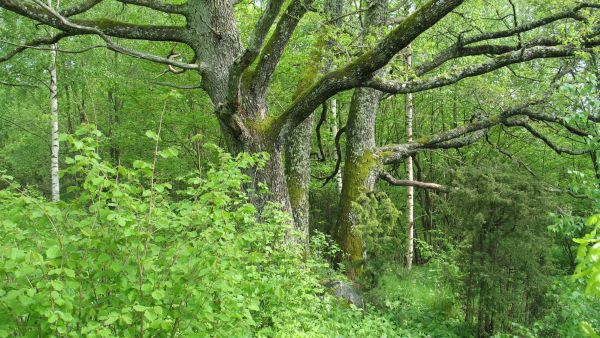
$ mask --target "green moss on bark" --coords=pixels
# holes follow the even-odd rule
[[[370,176],[379,163],[378,156],[370,152],[364,152],[362,156],[346,163],[344,170],[344,176],[342,195],[340,201],[340,212],[339,219],[334,230],[334,237],[346,255],[344,258],[348,268],[348,274],[350,278],[354,279],[358,278],[362,274],[363,252],[362,240],[355,230],[356,222],[358,218],[355,212],[355,203],[358,203],[360,199],[369,189],[368,184]]]

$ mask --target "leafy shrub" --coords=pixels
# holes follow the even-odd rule
[[[363,195],[354,206],[358,212],[358,217],[359,221],[355,231],[360,235],[364,248],[364,255],[366,258],[364,262],[364,273],[362,277],[363,284],[368,285],[376,285],[378,276],[401,264],[404,251],[400,249],[405,243],[405,236],[402,229],[402,224],[399,220],[400,216],[400,212],[395,206],[390,198],[384,193]]]
[[[552,210],[552,201],[540,194],[540,182],[524,174],[513,171],[509,165],[491,161],[483,161],[477,166],[466,166],[455,171],[452,186],[459,188],[449,195],[447,213],[453,229],[454,239],[461,253],[455,258],[462,274],[461,283],[455,289],[461,296],[465,314],[465,323],[472,326],[477,336],[490,336],[500,331],[509,331],[515,322],[527,327],[540,318],[547,308],[546,289],[551,282],[550,277],[558,272],[547,253],[552,244],[546,228],[549,219],[544,215],[544,210]]]
[[[135,161],[133,169],[112,166],[100,158],[95,151],[100,133],[91,127],[75,136],[64,137],[74,150],[67,173],[79,178],[76,198],[68,203],[49,203],[14,182],[0,193],[0,336],[44,337],[185,336],[190,337],[289,336],[326,337],[344,335],[395,335],[393,326],[373,313],[368,315],[343,305],[326,294],[319,284],[318,270],[324,265],[315,259],[303,260],[300,250],[284,241],[290,219],[274,205],[267,206],[260,217],[241,188],[249,179],[244,173],[247,168],[264,165],[267,156],[242,154],[235,157],[213,147],[216,160],[202,178],[193,175],[182,178],[178,184],[185,187],[174,192],[171,183],[158,180],[154,169],[158,159],[176,156],[175,149],[158,150],[154,163]],[[10,182],[10,177],[3,175],[2,180]]]
[[[391,272],[384,273],[379,280],[377,286],[368,293],[369,300],[384,312],[390,320],[400,327],[409,327],[413,330],[412,337],[460,337],[465,330],[461,327],[462,313],[457,306],[458,302],[450,287],[444,281],[440,264],[436,262],[432,262],[424,266],[416,266],[409,270],[398,268]]]

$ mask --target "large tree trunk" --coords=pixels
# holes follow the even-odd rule
[[[229,152],[235,155],[241,152],[245,152],[254,154],[263,152],[269,154],[269,159],[264,167],[258,170],[254,169],[250,169],[247,173],[252,179],[249,196],[252,202],[260,212],[265,206],[269,202],[279,203],[284,210],[292,214],[292,210],[287,185],[285,173],[285,165],[283,159],[282,152],[283,148],[281,143],[266,136],[256,129],[251,130],[247,129],[243,136],[232,134],[230,129],[226,127],[221,127],[222,131],[227,141],[227,147]],[[269,189],[267,194],[261,193],[263,183]]]
[[[302,233],[304,244],[308,246],[310,229],[309,226],[309,216],[310,208],[309,197],[310,175],[310,154],[312,142],[312,131],[314,114],[311,114],[306,120],[299,125],[291,132],[286,141],[285,151],[287,184],[292,212],[296,226]],[[306,69],[297,89],[298,95],[314,81],[318,72],[325,74],[333,67],[328,63],[321,70],[313,65],[320,65],[324,54],[322,50],[323,41],[320,37],[311,55],[313,63]],[[343,8],[343,1],[337,0],[327,0],[325,4],[325,9],[329,18],[336,18],[341,15]],[[327,45],[332,45],[328,40]],[[336,23],[340,23],[339,19]]]
[[[367,88],[359,88],[354,91],[351,103],[346,130],[347,136],[345,161],[342,176],[342,183],[338,219],[333,231],[333,236],[346,256],[344,258],[348,269],[347,273],[350,278],[356,280],[363,271],[362,265],[364,260],[364,250],[361,239],[356,230],[358,215],[357,204],[362,195],[373,190],[376,177],[374,170],[378,161],[374,154],[376,145],[375,140],[375,120],[382,93],[376,90]],[[365,36],[375,27],[384,23],[387,16],[387,0],[372,0],[367,2],[368,9],[366,17]]]
[[[249,195],[259,211],[269,202],[280,203],[285,211],[291,212],[291,208],[285,175],[281,142],[274,137],[265,133],[267,107],[263,97],[257,97],[249,88],[240,88],[239,101],[231,102],[239,99],[230,97],[229,88],[230,72],[237,59],[243,52],[241,37],[230,0],[211,0],[207,1],[189,1],[190,13],[187,24],[195,30],[194,37],[198,39],[196,52],[198,59],[208,64],[208,70],[203,79],[203,86],[215,107],[221,122],[221,129],[226,141],[228,151],[234,154],[244,151],[250,153],[267,152],[271,158],[262,170],[252,170],[247,173],[252,176],[253,192]],[[267,195],[258,193],[263,182],[270,191]]]
[[[286,143],[286,173],[290,204],[297,229],[302,233],[302,240],[305,246],[308,246],[309,232],[309,209],[310,159],[313,118],[312,114],[290,134]]]
[[[377,160],[374,155],[375,143],[375,119],[382,93],[373,89],[361,88],[355,90],[352,98],[347,125],[347,141],[345,161],[342,178],[343,179],[338,219],[333,232],[334,238],[346,255],[348,274],[351,279],[356,279],[362,272],[362,263],[364,259],[362,240],[355,230],[358,219],[358,211],[356,207],[361,196],[366,193],[372,191],[376,177],[374,170]]]

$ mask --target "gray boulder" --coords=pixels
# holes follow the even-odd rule
[[[336,280],[329,280],[322,284],[335,296],[342,298],[359,308],[363,308],[364,304],[362,295],[358,289],[350,283],[346,281]]]

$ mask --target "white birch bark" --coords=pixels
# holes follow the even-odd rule
[[[414,186],[408,186],[407,195],[407,240],[406,263],[407,269],[411,269],[414,256]],[[406,111],[406,124],[407,142],[409,143],[413,141],[413,133],[412,129],[414,110],[413,99],[412,94],[407,94],[406,97],[405,107]],[[413,158],[412,155],[407,158],[407,175],[409,181],[414,181],[413,164]],[[412,56],[407,56],[407,63],[410,58]]]
[[[59,144],[58,111],[58,95],[57,72],[57,66],[56,62],[57,56],[57,44],[52,44],[50,47],[50,64],[49,68],[50,76],[50,102],[51,124],[51,201],[60,201],[59,161]],[[52,0],[48,0],[48,5],[52,7]],[[57,9],[59,5],[60,0],[57,0]]]
[[[409,185],[407,193],[407,238],[406,261],[406,268],[411,270],[414,257],[414,187]],[[414,112],[413,95],[410,93],[406,95],[405,101],[406,121],[406,129],[407,143],[411,143],[413,140],[413,120]],[[409,181],[414,181],[413,161],[413,157],[412,155],[407,158],[407,175]],[[406,63],[407,69],[412,69],[412,49],[410,44],[407,48]],[[414,4],[409,3],[409,15],[414,11]]]
[[[338,133],[339,129],[338,124],[337,101],[335,98],[331,98],[331,108],[332,126],[331,131],[332,129],[332,135],[334,135],[334,138]],[[341,170],[338,170],[338,171],[335,176],[336,185],[338,193],[339,194],[341,194],[342,188],[342,177]]]

